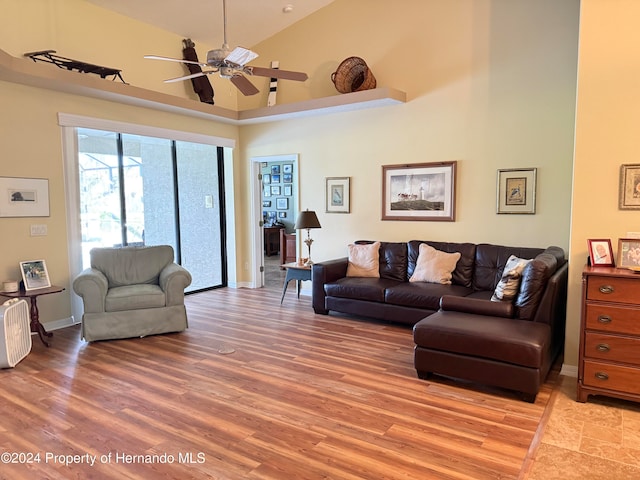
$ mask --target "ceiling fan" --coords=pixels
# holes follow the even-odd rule
[[[227,42],[226,21],[226,0],[223,0],[223,30],[224,38],[222,48],[208,51],[206,63],[153,55],[147,55],[143,58],[177,62],[185,64],[194,64],[207,69],[197,73],[165,80],[165,83],[181,81],[215,73],[219,73],[222,78],[228,78],[238,89],[241,93],[247,96],[259,93],[259,90],[243,75],[250,75],[298,81],[304,81],[308,78],[307,73],[245,65],[259,56],[257,53],[239,46],[231,50]]]

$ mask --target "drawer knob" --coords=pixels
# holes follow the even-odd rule
[[[595,375],[596,378],[600,380],[608,380],[609,377],[608,374],[607,374],[603,372],[596,372]]]
[[[607,344],[599,344],[596,346],[596,350],[597,350],[600,352],[609,352],[610,350],[610,346]]]
[[[610,285],[603,285],[599,287],[599,291],[603,294],[610,294],[614,292],[614,287]]]
[[[597,319],[598,322],[603,324],[607,324],[611,323],[612,319],[610,316],[606,315],[599,315]]]

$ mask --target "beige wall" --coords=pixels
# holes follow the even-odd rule
[[[618,238],[625,237],[627,232],[640,232],[640,211],[618,210],[618,192],[620,164],[639,164],[640,152],[637,130],[640,120],[640,31],[637,26],[640,15],[640,3],[635,0],[617,0],[613,2],[602,0],[582,0],[581,9],[578,90],[571,230],[570,285],[567,326],[566,363],[577,366],[578,353],[581,291],[581,272],[587,257],[587,238],[610,238],[616,254]]]
[[[0,278],[17,273],[16,261],[27,257],[47,258],[53,281],[69,287],[67,264],[60,132],[56,122],[57,111],[229,137],[240,141],[235,162],[237,225],[236,255],[240,282],[251,282],[251,270],[243,267],[251,258],[249,187],[251,157],[292,153],[300,154],[301,207],[317,210],[323,228],[314,232],[314,260],[344,255],[347,243],[359,238],[390,240],[425,239],[482,242],[543,247],[552,244],[569,249],[579,0],[404,0],[401,7],[389,12],[389,2],[378,0],[339,0],[256,47],[262,56],[253,63],[266,66],[271,59],[280,59],[281,68],[307,71],[311,79],[303,83],[280,81],[278,100],[283,103],[338,94],[328,78],[341,60],[351,55],[363,56],[372,68],[379,84],[407,92],[407,104],[236,128],[212,122],[0,82],[0,102],[11,114],[0,117],[0,134],[5,150],[0,175],[48,177],[51,185],[52,215],[47,221],[50,235],[44,238],[29,237],[30,219],[0,219],[0,230],[16,232],[2,239],[1,251],[13,253],[0,259]],[[30,50],[52,48],[64,55],[123,69],[124,78],[133,85],[194,99],[188,84],[163,85],[159,80],[179,75],[174,64],[155,63],[141,58],[146,52],[179,57],[181,38],[91,6],[82,0],[31,0],[27,9],[19,0],[0,0],[0,6],[13,21],[9,29],[0,29],[0,47],[16,57]],[[456,222],[381,222],[381,165],[458,160]],[[496,169],[537,167],[538,171],[537,210],[536,215],[496,215]],[[324,214],[324,178],[330,176],[352,177],[352,214]],[[215,84],[217,105],[250,108],[266,105],[267,79],[253,79],[263,92],[255,97],[238,99],[226,80]],[[49,299],[44,322],[69,316],[68,302]],[[7,163],[6,158],[20,158],[20,162]],[[92,25],[83,32],[76,24]]]
[[[578,16],[578,1],[404,1],[402,7],[389,11],[388,3],[381,0],[339,0],[288,30],[256,47],[267,58],[279,58],[283,69],[300,65],[312,75],[308,85],[280,81],[279,100],[300,99],[306,95],[338,95],[328,77],[343,58],[356,54],[366,59],[380,84],[407,92],[407,104],[242,128],[242,153],[246,162],[252,156],[286,153],[300,153],[301,207],[319,211],[323,229],[313,232],[315,260],[346,254],[346,244],[358,238],[405,240],[414,238],[495,243],[544,247],[553,243],[568,250],[576,77]],[[405,222],[381,221],[381,165],[444,161],[458,160],[456,222]],[[496,169],[537,167],[538,171],[537,211],[535,215],[496,215]],[[328,176],[352,176],[352,213],[348,215],[324,214],[324,178]],[[305,42],[304,51],[290,47]]]

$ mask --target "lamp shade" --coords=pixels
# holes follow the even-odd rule
[[[305,229],[322,228],[317,217],[315,211],[306,210],[299,213],[295,225],[294,229]]]

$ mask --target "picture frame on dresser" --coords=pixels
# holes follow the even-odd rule
[[[619,268],[625,268],[636,271],[640,271],[640,239],[634,238],[620,238],[618,241],[618,258],[617,262]]]
[[[595,266],[610,267],[615,267],[615,261],[611,241],[610,239],[587,239],[589,255],[591,265]]]

